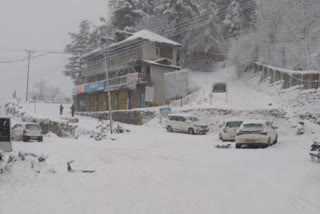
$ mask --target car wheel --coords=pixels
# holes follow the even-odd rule
[[[29,140],[27,137],[23,136],[23,142],[28,142]]]
[[[43,142],[43,137],[41,136],[42,137],[38,137],[38,142]]]
[[[276,139],[275,139],[274,143],[275,145],[278,141],[278,135],[276,135]]]
[[[188,132],[190,135],[194,135],[194,129],[192,128],[191,127],[188,131]]]
[[[168,126],[167,129],[168,132],[172,132],[173,131],[171,126]]]
[[[220,133],[219,137],[222,142],[224,142],[223,135]]]
[[[240,149],[242,145],[240,144],[236,144],[236,149]]]

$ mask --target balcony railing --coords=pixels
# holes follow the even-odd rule
[[[109,84],[110,88],[112,88],[124,86],[129,86],[133,84],[140,83],[148,83],[149,81],[148,75],[139,73],[130,73],[124,76],[117,77],[115,78],[109,79]],[[108,85],[106,81],[106,83],[106,88]]]

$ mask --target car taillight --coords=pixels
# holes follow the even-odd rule
[[[26,130],[23,130],[23,131],[24,136],[27,132]]]
[[[260,133],[256,133],[262,135],[267,135],[267,132],[258,132]]]
[[[224,133],[227,133],[227,129],[225,127],[223,130]]]

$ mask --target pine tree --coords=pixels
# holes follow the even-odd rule
[[[159,15],[163,15],[167,16],[171,23],[172,22],[173,22],[177,24],[185,20],[187,20],[199,15],[200,15],[200,9],[196,1],[192,0],[164,0],[160,2],[155,9],[155,13]]]
[[[77,33],[69,33],[69,35],[71,39],[71,43],[66,46],[65,51],[71,54],[71,57],[67,60],[69,61],[65,68],[64,74],[67,76],[71,77],[72,80],[74,80],[75,84],[79,83],[78,79],[81,74],[83,70],[81,56],[90,50],[89,47],[90,34],[91,26],[90,22],[86,20],[85,20],[80,23],[79,28],[79,32]]]
[[[184,46],[190,51],[202,51],[206,53],[213,52],[217,53],[223,49],[224,39],[222,33],[221,22],[217,16],[218,8],[214,2],[207,0],[205,4],[205,8],[202,12],[205,16],[202,22],[196,22],[192,23],[184,41]]]
[[[141,19],[148,17],[153,13],[153,1],[137,0],[118,0],[120,1],[116,1],[113,5],[111,5],[113,8],[113,13],[111,17],[111,21],[115,28],[122,30],[133,28],[141,21]]]
[[[226,38],[230,38],[239,39],[243,32],[243,17],[242,10],[239,3],[235,0],[233,0],[229,6],[227,10],[227,14],[223,22],[223,24],[226,34]]]
[[[183,44],[185,51],[190,53],[195,51],[198,52],[210,53],[214,54],[218,54],[224,51],[224,46],[225,42],[224,42],[222,26],[220,19],[217,16],[218,10],[218,6],[213,2],[209,0],[206,0],[203,5],[203,9],[202,13],[204,17],[203,21],[199,22],[196,22],[191,25],[190,29],[185,38]]]

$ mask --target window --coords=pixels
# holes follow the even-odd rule
[[[239,128],[241,126],[242,122],[243,121],[235,121],[231,122],[227,122],[226,127],[231,128]]]
[[[26,129],[31,130],[40,130],[40,126],[36,124],[27,124],[26,127]]]
[[[198,122],[200,120],[198,118],[194,117],[189,117],[188,119],[192,122]]]
[[[179,117],[179,121],[182,122],[186,122],[186,118],[182,117]]]
[[[156,50],[156,55],[161,57],[164,58],[173,59],[173,48],[169,46],[159,45],[157,45]]]

